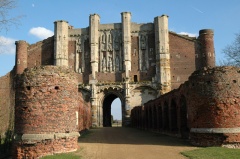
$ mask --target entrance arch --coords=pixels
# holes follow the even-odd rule
[[[110,94],[108,95],[104,98],[103,105],[103,127],[111,127],[112,125],[112,119],[113,121],[111,114],[111,105],[113,101],[117,98],[118,98],[118,96],[114,94]]]
[[[110,89],[108,90],[109,91],[105,90],[104,95],[102,99],[102,104],[101,102],[102,108],[102,126],[105,127],[111,127],[112,125],[112,119],[113,121],[111,114],[111,110],[112,110],[111,108],[112,104],[115,99],[119,98],[121,103],[121,112],[119,112],[121,115],[121,119],[123,123],[124,121],[124,109],[125,111],[124,106],[123,97],[120,91]]]

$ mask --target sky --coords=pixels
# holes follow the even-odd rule
[[[2,76],[9,72],[13,68],[15,61],[15,41],[20,40],[24,40],[31,44],[35,43],[53,35],[54,27],[53,22],[59,20],[66,20],[75,28],[84,28],[89,26],[89,15],[95,13],[100,15],[100,24],[111,23],[117,23],[121,22],[121,13],[126,11],[131,12],[132,18],[132,22],[143,23],[153,22],[154,17],[164,14],[169,15],[169,30],[178,33],[187,34],[191,36],[197,36],[200,29],[214,29],[214,39],[216,58],[217,63],[222,59],[224,59],[223,49],[234,41],[236,33],[240,33],[240,22],[239,18],[240,14],[240,0],[17,0],[17,7],[9,12],[9,16],[12,17],[21,15],[20,24],[21,25],[9,27],[7,31],[1,29],[0,36],[0,76]]]

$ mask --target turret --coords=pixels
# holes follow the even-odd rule
[[[60,20],[62,21],[55,21],[54,24],[54,39],[55,37],[54,46],[54,64],[57,66],[68,66],[68,28],[69,26],[67,21]]]
[[[215,65],[215,59],[214,42],[214,31],[210,29],[199,30],[199,36],[198,38],[200,46],[200,52],[202,55],[202,67],[214,67]]]
[[[123,12],[121,13],[122,23],[122,36],[123,50],[124,62],[124,66],[127,80],[129,77],[129,71],[131,71],[131,13],[129,12]]]
[[[128,126],[130,123],[130,94],[129,81],[130,77],[129,73],[131,70],[131,13],[129,12],[123,12],[121,13],[122,25],[122,41],[124,65],[125,75],[126,79],[125,84],[125,106],[126,108],[125,113],[125,117],[123,125]]]
[[[155,36],[156,56],[156,74],[158,83],[160,84],[162,88],[160,93],[163,94],[168,92],[171,91],[171,79],[170,62],[169,43],[168,24],[168,17],[167,15],[163,15],[154,18]]]
[[[15,42],[16,46],[16,57],[15,62],[16,70],[16,74],[22,74],[25,68],[27,68],[27,55],[28,57],[27,53],[28,43],[25,41],[19,40],[21,41],[17,41]]]
[[[99,52],[98,54],[98,49],[99,45],[98,47],[99,41],[98,43],[99,37],[99,31],[98,31],[100,20],[100,16],[97,14],[91,14],[89,18],[89,31],[90,39],[91,55],[91,67],[93,79],[97,78],[95,76],[96,72],[98,72],[98,58],[99,60],[98,56]]]
[[[50,155],[57,153],[62,153],[71,152],[77,150],[78,146],[77,140],[79,136],[77,128],[78,126],[78,113],[76,112],[78,105],[78,90],[77,85],[78,83],[76,74],[69,68],[52,66],[40,66],[37,67],[26,69],[18,79],[15,86],[16,87],[15,120],[13,148],[13,158],[17,159],[28,158],[39,158],[43,156]]]

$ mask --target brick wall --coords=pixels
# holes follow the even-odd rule
[[[9,130],[13,130],[14,107],[15,101],[15,97],[14,84],[13,79],[14,81],[14,74],[15,70],[12,70],[12,71],[8,73],[4,76],[0,77],[0,116],[0,134],[2,137],[4,136],[6,131]]]
[[[189,38],[185,38],[178,35],[170,32],[169,35],[170,58],[171,75],[172,85],[172,89],[175,89],[179,87],[180,85],[181,84],[185,82],[191,74],[193,72],[196,70],[195,54],[196,54],[195,41]],[[200,59],[196,59],[197,60],[201,59],[199,58]]]
[[[79,101],[78,106],[79,104],[78,109],[78,114],[79,112],[78,119],[78,130],[81,131],[85,130],[90,128],[92,123],[91,122],[91,115],[92,117],[91,111],[91,107],[90,102],[85,101],[82,96],[80,92],[79,94],[79,98],[78,99]]]
[[[182,85],[176,90],[174,90],[154,100],[148,102],[144,104],[144,107],[135,107],[132,111],[132,122],[134,127],[162,132],[179,136],[186,138],[190,138],[192,144],[200,146],[216,146],[239,147],[240,137],[239,120],[240,122],[239,105],[240,101],[239,97],[240,93],[239,88],[240,68],[232,67],[216,67],[214,68],[204,68],[198,71],[196,71],[190,76],[189,80]]]
[[[28,68],[31,68],[35,66],[48,65],[53,65],[54,63],[54,37],[50,37],[50,38],[44,40],[31,45],[29,45],[28,50]]]
[[[26,149],[26,151],[28,156],[35,157],[39,157],[46,154],[73,151],[77,149],[78,127],[77,123],[78,101],[77,76],[71,69],[63,67],[50,66],[29,68],[21,75],[19,75],[16,81],[16,94],[15,117],[15,130],[16,138],[15,136],[13,155],[17,158],[22,158]],[[44,145],[48,148],[44,149],[43,145]]]

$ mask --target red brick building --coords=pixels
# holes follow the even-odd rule
[[[131,12],[122,12],[121,23],[101,24],[99,15],[95,14],[89,15],[89,27],[83,28],[75,28],[63,20],[54,22],[54,36],[31,45],[24,41],[16,41],[16,64],[12,73],[0,78],[0,84],[5,83],[15,84],[8,93],[15,92],[15,96],[1,100],[1,104],[7,103],[10,108],[15,100],[16,117],[15,128],[16,137],[15,152],[16,156],[22,156],[29,151],[28,156],[33,157],[49,154],[51,148],[58,150],[72,151],[76,149],[77,132],[90,127],[111,126],[111,104],[114,99],[120,98],[122,107],[122,119],[124,127],[139,122],[135,111],[138,107],[151,100],[163,98],[171,91],[177,88],[186,81],[193,72],[204,67],[215,67],[215,59],[213,30],[208,29],[200,30],[199,37],[190,37],[186,35],[180,35],[168,30],[168,16],[164,15],[155,17],[152,23],[138,24],[131,21]],[[163,127],[170,128],[175,131],[180,130],[178,125],[169,125],[169,122],[181,120],[183,124],[181,129],[187,137],[189,132],[188,119],[177,116],[169,118],[168,112],[168,101],[165,108],[161,110],[165,113]],[[149,124],[145,125],[137,124],[147,128],[160,128],[159,117],[155,114],[153,120],[149,116],[151,111],[156,112],[151,108],[143,120]],[[174,110],[173,114],[178,113],[185,117],[189,108],[185,106],[181,111]],[[43,144],[50,145],[49,149],[42,150]],[[181,100],[187,102],[188,98],[184,96]],[[152,107],[147,104],[145,109]],[[176,106],[178,101],[174,101]],[[132,110],[132,120],[130,117]]]

